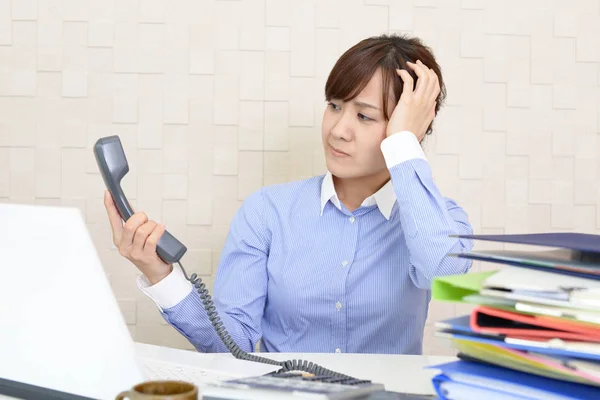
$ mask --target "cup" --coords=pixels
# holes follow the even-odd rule
[[[121,393],[114,399],[117,400],[129,399],[132,400],[198,400],[198,388],[193,384],[181,381],[172,381],[166,380],[164,381],[152,381],[144,382],[136,385],[131,389]]]

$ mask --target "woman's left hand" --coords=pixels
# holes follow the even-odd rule
[[[440,92],[440,87],[437,74],[426,66],[419,60],[415,63],[407,62],[408,66],[413,69],[417,77],[417,85],[413,92],[414,83],[413,79],[407,70],[396,70],[403,82],[403,92],[389,120],[386,133],[388,137],[393,134],[402,131],[409,131],[413,133],[420,142],[424,137],[427,129],[435,117],[436,100]]]

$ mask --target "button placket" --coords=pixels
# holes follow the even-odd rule
[[[345,268],[346,267],[350,264],[350,263],[351,262],[346,259],[341,262],[341,266]],[[350,216],[349,218],[349,222],[353,224],[356,220],[355,216]]]
[[[345,229],[346,233],[338,254],[342,254],[346,258],[342,258],[337,262],[339,263],[334,274],[341,280],[336,279],[337,287],[333,299],[335,302],[335,311],[332,311],[333,327],[332,348],[337,353],[341,353],[347,344],[347,333],[346,329],[347,325],[346,304],[346,282],[350,267],[353,263],[358,242],[358,237],[359,225],[356,217],[352,215],[345,215],[348,220],[348,224]]]

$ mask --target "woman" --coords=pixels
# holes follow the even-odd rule
[[[433,182],[430,167],[419,143],[431,132],[433,120],[445,96],[441,73],[433,55],[418,39],[383,35],[361,41],[342,55],[332,70],[325,87],[326,106],[322,123],[322,138],[328,171],[326,175],[289,183],[264,187],[246,198],[232,222],[221,256],[214,287],[215,304],[224,325],[241,349],[251,352],[262,338],[262,351],[293,352],[330,352],[419,354],[422,350],[422,338],[430,297],[430,283],[435,276],[468,272],[470,262],[447,254],[470,250],[471,242],[449,236],[472,233],[467,214],[451,200],[443,197]],[[139,287],[157,303],[164,318],[201,352],[227,351],[211,324],[200,298],[180,270],[164,263],[156,256],[155,245],[165,229],[139,211],[123,225],[108,193],[105,203],[113,231],[113,239],[121,254],[135,264],[143,274],[138,281]]]

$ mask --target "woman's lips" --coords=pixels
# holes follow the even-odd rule
[[[337,149],[332,146],[330,146],[330,150],[333,156],[338,158],[349,157],[349,154],[343,152]]]

